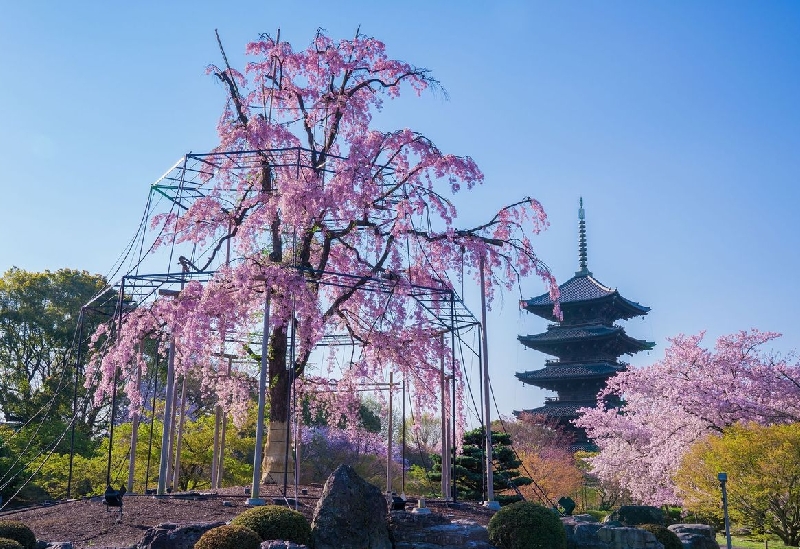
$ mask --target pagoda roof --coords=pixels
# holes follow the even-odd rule
[[[594,363],[555,363],[547,364],[545,368],[536,370],[516,373],[515,375],[522,383],[535,384],[536,382],[559,381],[577,379],[584,379],[602,377],[602,378],[609,377],[627,369],[624,365],[607,362],[596,362]]]
[[[532,409],[524,410],[514,415],[525,413],[557,418],[578,418],[578,410],[582,408],[592,408],[596,406],[596,401],[571,401],[567,402],[561,401],[549,401],[543,406]]]
[[[606,286],[593,277],[591,273],[581,271],[559,286],[560,295],[559,302],[562,309],[566,310],[594,302],[611,301],[617,311],[617,318],[626,319],[647,314],[650,308],[625,298],[614,288]],[[554,303],[549,294],[545,293],[536,297],[520,302],[523,308],[541,317],[555,321],[559,320],[553,315]]]
[[[565,349],[565,344],[604,340],[605,339],[616,338],[619,344],[619,354],[632,354],[644,350],[649,350],[654,347],[655,343],[633,338],[627,335],[622,327],[599,324],[574,326],[552,325],[543,333],[531,335],[518,336],[518,340],[526,346],[554,356],[559,356],[564,353],[558,352]]]

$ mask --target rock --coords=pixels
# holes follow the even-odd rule
[[[308,549],[306,545],[298,544],[290,541],[276,540],[269,540],[261,542],[261,549]]]
[[[379,489],[365,481],[349,465],[341,465],[331,475],[326,482],[320,499],[317,504],[312,522],[312,546],[316,549],[392,549],[387,522],[387,503]]]
[[[606,517],[607,522],[617,521],[626,526],[634,526],[644,524],[654,524],[665,525],[665,518],[664,513],[659,507],[629,505],[631,506],[623,506]]]
[[[561,520],[566,532],[568,549],[608,549],[609,545],[598,538],[597,533],[604,525],[599,523],[590,515],[574,515],[576,516],[563,517]]]
[[[674,532],[680,539],[684,549],[719,549],[719,545],[715,538],[715,531],[711,526],[700,524],[676,524],[668,527],[668,529]]]
[[[664,549],[663,545],[659,542],[651,532],[632,527],[612,528],[602,527],[597,532],[597,536],[599,540],[608,544],[609,549]]]
[[[162,523],[148,530],[145,534],[143,538],[136,547],[138,549],[192,549],[200,537],[207,531],[225,524],[224,522],[215,522],[211,523],[205,523],[189,524],[180,526],[170,523]]]
[[[491,549],[486,528],[472,521],[466,520],[458,520],[452,521],[437,513],[422,514],[403,511],[392,511],[389,517],[389,526],[395,549],[458,549],[462,548],[477,549]]]

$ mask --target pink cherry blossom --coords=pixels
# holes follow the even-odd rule
[[[442,152],[429,138],[411,130],[379,131],[370,125],[374,113],[409,89],[418,94],[439,86],[427,70],[388,57],[383,42],[361,35],[337,42],[320,32],[306,49],[296,50],[288,43],[267,36],[246,46],[251,59],[242,73],[228,66],[208,68],[222,84],[228,98],[218,125],[219,143],[198,177],[198,196],[183,213],[164,213],[153,219],[160,246],[188,242],[210,251],[207,266],[217,269],[209,282],[189,282],[177,297],[161,297],[126,315],[120,333],[97,351],[88,370],[87,383],[98,383],[97,399],[107,396],[117,369],[134,409],[141,404],[134,373],[148,367],[137,356],[137,345],[146,338],[158,338],[163,354],[170,339],[175,344],[177,372],[200,375],[205,390],[242,416],[247,372],[243,369],[224,376],[217,355],[232,338],[247,346],[262,317],[267,291],[271,300],[269,370],[271,419],[285,422],[289,408],[287,386],[295,378],[299,395],[310,394],[329,412],[353,417],[359,385],[386,382],[388,369],[407,381],[418,409],[436,408],[442,358],[448,371],[461,369],[452,357],[449,335],[442,339],[443,325],[435,319],[449,314],[450,276],[466,276],[478,283],[480,259],[484,258],[488,300],[531,274],[543,280],[555,300],[559,292],[552,274],[536,254],[530,237],[547,227],[547,218],[539,202],[527,197],[509,204],[477,226],[460,228],[454,196],[484,182],[484,176],[472,158]],[[314,350],[326,334],[343,334],[352,344],[343,367],[341,353],[328,353],[326,365],[317,362]],[[235,256],[227,267],[219,259],[219,251],[229,238]],[[423,307],[419,287],[431,288]]]
[[[754,421],[763,424],[800,421],[800,365],[762,348],[780,335],[753,329],[718,338],[713,350],[701,346],[704,334],[691,336],[679,335],[671,339],[663,360],[647,367],[628,370],[610,379],[599,399],[611,395],[623,398],[623,410],[607,409],[600,401],[596,408],[583,410],[583,415],[576,423],[584,428],[600,449],[599,455],[591,460],[594,472],[603,480],[620,485],[637,501],[657,505],[678,502],[672,477],[678,468],[681,458],[692,443],[708,433],[721,431],[734,423]]]

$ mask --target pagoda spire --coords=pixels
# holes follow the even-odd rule
[[[576,276],[590,276],[593,274],[588,270],[587,253],[586,226],[585,221],[585,212],[583,206],[583,200],[581,196],[580,200],[578,213],[579,221],[579,264],[580,270],[575,273]]]

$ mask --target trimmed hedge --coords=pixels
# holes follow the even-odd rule
[[[193,549],[260,549],[262,541],[257,533],[247,527],[239,525],[224,525],[205,532],[195,544]]]
[[[567,545],[566,534],[558,513],[552,509],[526,501],[521,501],[502,508],[492,517],[488,525],[489,541],[500,549],[566,549]]]
[[[12,539],[4,538],[0,538],[0,549],[23,549],[23,546],[17,541]]]
[[[0,520],[0,538],[4,538],[14,540],[20,544],[25,549],[35,549],[36,545],[36,537],[32,530],[23,523],[19,521],[7,520]]]
[[[267,505],[251,508],[234,518],[230,523],[248,527],[257,533],[263,541],[276,540],[291,541],[298,544],[309,544],[311,531],[308,521],[302,513],[280,505]]]

